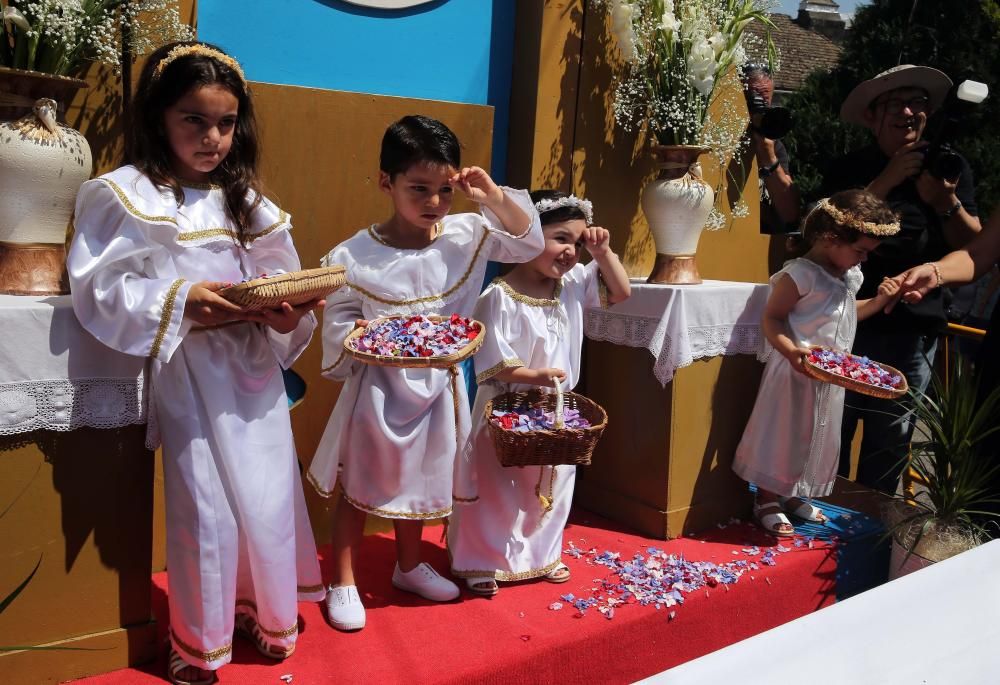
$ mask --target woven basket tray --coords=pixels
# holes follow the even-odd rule
[[[803,364],[803,370],[810,376],[817,380],[830,383],[864,395],[885,399],[894,399],[904,396],[908,391],[908,384],[906,378],[900,371],[889,365],[877,362],[883,369],[892,374],[900,376],[902,380],[899,388],[891,389],[876,386],[827,371],[818,367],[804,359]],[[813,348],[817,349],[832,349],[830,348]]]
[[[607,415],[604,409],[590,399],[572,392],[563,393],[557,380],[555,393],[544,393],[538,390],[505,393],[497,396],[488,401],[485,408],[485,418],[500,464],[505,467],[541,465],[590,465],[593,451],[607,424]],[[541,408],[545,411],[557,411],[557,421],[561,421],[561,408],[577,409],[592,425],[587,428],[562,428],[521,432],[504,429],[491,420],[493,411],[509,411],[524,406]]]
[[[345,266],[335,266],[304,270],[255,279],[219,290],[217,294],[247,310],[278,309],[284,301],[294,306],[327,296],[344,285],[346,281]]]
[[[449,355],[433,357],[402,357],[387,355],[381,355],[358,350],[355,346],[357,339],[363,335],[366,329],[362,328],[357,328],[348,335],[344,342],[344,350],[354,358],[368,364],[404,368],[446,368],[456,365],[475,353],[482,344],[485,337],[485,327],[481,322],[470,319],[479,329],[478,335],[458,351]],[[449,318],[444,316],[430,315],[427,318],[436,323]],[[384,319],[404,317],[396,316],[370,320],[369,326]]]

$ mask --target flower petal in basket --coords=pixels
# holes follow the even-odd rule
[[[884,399],[894,399],[904,396],[908,391],[908,384],[904,374],[891,366],[865,359],[849,353],[825,347],[816,346],[811,349],[818,353],[825,352],[843,359],[849,363],[869,366],[874,365],[880,368],[889,376],[898,378],[898,383],[890,387],[872,384],[860,378],[849,377],[831,370],[826,369],[810,360],[810,355],[803,355],[803,370],[811,377],[817,380],[840,386],[857,393]]]
[[[278,309],[284,301],[294,306],[325,297],[342,287],[346,282],[345,267],[338,265],[298,271],[254,279],[219,290],[217,294],[247,310]]]
[[[469,318],[470,328],[474,326],[478,331],[475,336],[454,353],[442,356],[410,357],[378,354],[358,349],[357,343],[367,330],[386,320],[404,318],[398,315],[370,320],[367,328],[357,328],[348,335],[344,342],[344,348],[347,354],[367,364],[406,368],[446,368],[456,365],[477,352],[485,339],[485,326],[479,321]],[[435,323],[448,320],[449,316],[429,315],[425,317]]]

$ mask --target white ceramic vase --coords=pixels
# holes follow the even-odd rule
[[[714,204],[714,191],[702,178],[698,157],[709,149],[696,146],[670,146],[660,145],[654,147],[653,153],[660,171],[658,176],[647,184],[642,193],[641,203],[656,249],[656,261],[647,283],[696,284],[702,282],[695,260],[699,238]]]
[[[92,175],[91,150],[84,135],[56,120],[62,105],[55,98],[67,102],[75,90],[87,84],[81,81],[5,69],[0,74],[0,117],[13,115],[19,118],[0,121],[0,187],[4,195],[0,207],[0,292],[7,294],[36,295],[62,294],[68,292],[65,276],[65,247],[67,232],[79,186]],[[33,97],[48,92],[52,97]]]

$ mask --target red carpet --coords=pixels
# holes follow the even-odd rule
[[[280,676],[291,673],[294,685],[321,683],[420,683],[631,682],[708,653],[834,602],[835,555],[831,546],[797,547],[776,556],[776,565],[747,573],[735,584],[687,594],[684,604],[667,610],[633,604],[618,607],[610,620],[592,608],[581,618],[567,602],[558,612],[548,607],[565,593],[588,597],[595,580],[609,576],[608,568],[563,556],[574,577],[562,586],[540,581],[501,585],[501,592],[491,600],[467,595],[453,604],[434,605],[390,586],[395,547],[390,535],[366,537],[359,574],[361,594],[368,609],[367,627],[357,634],[342,634],[327,627],[319,605],[301,603],[301,632],[296,653],[284,664],[269,663],[240,638],[234,644],[234,662],[220,670],[220,683],[281,684]],[[587,512],[575,512],[563,538],[582,549],[619,552],[625,559],[652,546],[691,560],[725,563],[739,559],[756,560],[741,551],[750,543],[765,547],[774,541],[743,523],[713,530],[696,539],[655,541],[630,534]],[[165,654],[155,663],[74,682],[86,685],[163,683]],[[447,568],[447,555],[440,541],[441,527],[425,528],[426,557],[440,570]],[[154,610],[163,634],[167,625],[165,573],[154,576]]]

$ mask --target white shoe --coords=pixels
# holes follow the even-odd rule
[[[441,576],[428,564],[424,562],[417,565],[413,570],[405,573],[401,571],[397,563],[392,578],[392,584],[399,589],[414,593],[428,600],[442,602],[456,599],[460,594],[460,589],[456,584]]]
[[[361,601],[355,585],[329,587],[325,600],[327,609],[327,619],[331,626],[342,631],[354,631],[362,629],[365,625],[366,619],[365,609]]]

